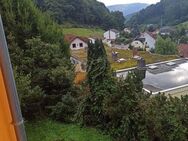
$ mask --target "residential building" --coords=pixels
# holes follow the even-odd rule
[[[94,44],[96,40],[96,38],[92,37],[87,38],[90,40],[88,41],[92,41],[90,42]]]
[[[107,31],[104,33],[104,38],[107,40],[113,41],[117,39],[120,35],[120,32],[118,30],[114,29],[111,29]]]
[[[145,43],[145,46],[149,48],[151,51],[151,49],[155,49],[155,45],[157,36],[157,34],[150,32],[144,32],[143,34],[142,32],[139,38],[144,38],[145,40],[144,45]]]
[[[178,47],[179,56],[181,57],[188,58],[188,44],[180,44]]]
[[[174,31],[175,33],[175,29],[174,28],[169,26],[165,26],[165,27],[160,28],[160,33],[159,31],[160,35],[166,36],[167,35],[168,36],[172,34]]]
[[[145,49],[146,45],[145,47],[145,38],[138,38],[134,40],[131,44],[132,47],[139,49]]]
[[[64,41],[68,43],[71,50],[76,50],[83,49],[88,47],[88,43],[89,39],[85,37],[83,37],[72,35],[65,35],[64,39],[66,40]]]
[[[131,32],[132,31],[128,28],[124,28],[124,32],[130,34]]]
[[[146,93],[150,93],[153,95],[160,94],[158,93],[163,93],[167,96],[177,97],[181,97],[183,95],[188,95],[188,59],[184,58],[179,59],[173,60],[148,65],[142,68],[145,68],[145,74],[143,80],[143,91]],[[119,77],[126,77],[128,73],[128,72],[132,71],[137,68],[129,68],[131,69],[127,69],[116,71],[116,76]]]

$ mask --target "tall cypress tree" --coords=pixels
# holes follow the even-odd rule
[[[111,91],[113,85],[110,83],[114,82],[111,76],[110,71],[110,67],[104,46],[101,40],[97,40],[94,44],[90,42],[88,46],[88,53],[87,72],[88,84],[90,92],[90,93],[86,98],[82,105],[82,109],[81,113],[83,120],[84,123],[88,125],[99,125],[99,126],[104,128],[106,120],[106,118],[104,114],[103,102],[105,98],[105,96],[109,95]]]
[[[110,65],[108,61],[105,49],[103,44],[101,40],[96,40],[95,44],[94,44],[90,42],[88,46],[88,61],[87,66],[88,78],[88,82],[90,86],[90,89],[93,90],[97,85],[100,86],[101,86],[101,83],[103,83],[105,79],[109,76]]]

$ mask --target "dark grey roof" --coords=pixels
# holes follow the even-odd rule
[[[156,65],[157,67],[156,69],[152,69],[154,70],[148,68],[146,72],[146,77],[143,81],[144,85],[150,85],[158,89],[164,90],[169,89],[176,87],[177,87],[188,84],[188,60],[186,59],[183,59],[179,60],[173,61],[174,65],[171,66],[166,63],[160,63]],[[151,89],[147,89],[151,91],[153,90]]]
[[[145,42],[145,38],[136,38],[135,41],[141,41],[139,42],[144,43]]]
[[[176,60],[171,61],[158,63],[154,64],[148,65],[147,66],[146,76],[144,80],[143,79],[144,88],[148,90],[148,91],[157,92],[162,91],[160,90],[165,90],[178,87],[180,86],[187,85],[188,83],[188,59],[182,59],[184,58]],[[118,77],[119,76],[123,75],[124,77],[126,76],[128,71],[131,71],[129,70],[122,72],[118,73]]]
[[[160,28],[160,32],[175,32],[175,28],[169,26],[165,26],[165,27]]]

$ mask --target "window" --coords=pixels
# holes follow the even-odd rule
[[[83,47],[83,43],[80,43],[80,47]]]
[[[76,44],[72,44],[72,47],[75,48],[76,48]]]

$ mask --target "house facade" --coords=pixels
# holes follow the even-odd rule
[[[90,42],[94,44],[96,40],[97,39],[91,37],[89,38],[88,38]]]
[[[107,41],[108,40],[112,41],[117,39],[120,35],[119,31],[115,29],[111,29],[107,31],[104,33],[104,37]]]
[[[130,34],[131,32],[132,31],[128,28],[124,28],[124,32]]]
[[[138,40],[136,40],[132,42],[131,45],[132,46],[135,48],[142,49],[144,49],[144,44]]]
[[[88,47],[88,44],[84,41],[79,38],[76,38],[71,42],[70,47],[72,50],[76,50],[86,48]]]
[[[151,51],[151,49],[155,49],[156,37],[155,35],[151,33],[145,32],[146,33],[142,33],[140,37],[140,38],[144,38],[145,40],[145,44]]]
[[[65,35],[65,41],[68,43],[71,50],[76,50],[83,49],[88,47],[88,44],[87,44],[89,40],[88,38],[76,36],[74,35]]]
[[[146,48],[145,39],[146,38],[137,38],[139,39],[135,39],[131,44],[132,47],[139,49],[145,49]]]

